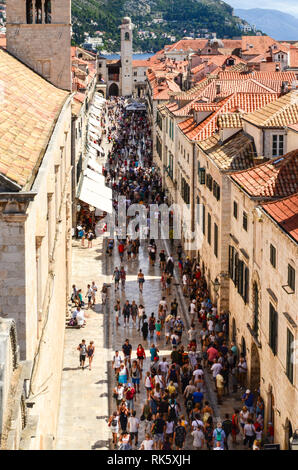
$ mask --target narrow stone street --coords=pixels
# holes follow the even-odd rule
[[[108,415],[108,396],[107,392],[109,351],[106,334],[107,330],[105,326],[106,319],[100,303],[100,293],[97,294],[95,309],[85,310],[86,327],[82,329],[67,329],[65,337],[65,350],[62,377],[61,397],[57,449],[70,450],[76,450],[107,449],[109,432],[106,422]],[[93,244],[93,248],[82,247],[79,242],[73,241],[73,283],[78,287],[82,288],[83,297],[85,297],[88,283],[94,281],[100,290],[102,285],[106,280],[103,267],[105,263],[102,247],[103,239],[98,239]],[[95,356],[91,372],[87,366],[83,371],[79,366],[79,352],[77,348],[83,338],[88,345],[91,340],[95,342]]]
[[[73,255],[72,282],[78,289],[82,289],[83,300],[86,301],[87,285],[94,281],[98,288],[95,307],[91,309],[85,308],[86,325],[83,329],[67,328],[65,338],[65,350],[62,377],[60,412],[57,443],[56,449],[102,450],[112,448],[111,433],[108,423],[108,418],[116,409],[116,403],[113,397],[113,390],[116,385],[116,379],[111,365],[116,350],[118,349],[123,359],[122,346],[127,338],[132,346],[132,359],[136,359],[136,351],[138,344],[142,344],[146,353],[140,387],[140,393],[136,394],[135,407],[138,419],[142,414],[142,410],[146,400],[146,393],[144,382],[146,372],[150,370],[150,348],[153,343],[158,347],[160,360],[164,357],[170,359],[171,345],[166,345],[164,330],[159,338],[149,336],[144,344],[142,334],[132,322],[131,317],[129,326],[124,326],[123,319],[120,315],[120,326],[116,325],[114,310],[115,303],[119,298],[121,305],[121,311],[126,300],[135,301],[137,305],[143,304],[148,319],[153,311],[157,319],[159,302],[165,294],[161,285],[161,271],[158,260],[159,251],[164,248],[168,256],[173,251],[175,266],[171,295],[167,296],[168,308],[175,297],[178,302],[178,313],[185,324],[181,344],[188,345],[187,332],[191,326],[188,311],[189,300],[183,296],[180,276],[178,272],[176,251],[167,240],[156,240],[157,252],[155,266],[150,266],[147,241],[142,241],[138,258],[128,260],[126,252],[121,264],[118,252],[117,240],[111,257],[106,254],[107,239],[100,237],[93,241],[93,248],[87,248],[87,241],[83,247],[80,241],[73,240]],[[227,412],[231,418],[234,407],[240,407],[239,395],[226,397],[223,405],[218,406],[212,376],[205,370],[206,389],[203,400],[208,400],[214,412],[214,423],[223,419]],[[93,340],[95,344],[95,354],[91,372],[87,365],[83,371],[79,366],[79,352],[77,348],[83,338],[87,345]],[[126,287],[115,292],[112,277],[115,268],[123,266],[126,272]],[[105,306],[101,305],[101,291],[103,283],[109,285],[107,302]],[[144,272],[145,280],[143,293],[139,292],[137,277],[140,268]],[[184,449],[193,449],[192,438],[189,426]],[[181,406],[180,416],[187,418],[183,397],[179,394],[178,401]],[[145,425],[141,421],[139,429],[139,444],[143,441],[145,434]],[[111,146],[103,140],[102,144],[107,154]],[[199,332],[200,327],[196,319],[196,326]],[[200,353],[200,343],[196,351]]]

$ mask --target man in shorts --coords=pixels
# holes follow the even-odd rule
[[[122,349],[124,356],[124,363],[126,367],[128,361],[129,367],[130,369],[131,367],[131,360],[132,348],[131,344],[130,344],[128,339],[126,339],[124,345],[123,343]]]
[[[85,362],[87,354],[87,350],[86,341],[83,339],[81,343],[79,345],[77,349],[78,349],[80,354],[79,356],[80,366],[82,369],[83,371],[85,364]]]

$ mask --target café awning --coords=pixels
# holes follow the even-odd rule
[[[112,204],[111,192],[110,188],[107,188],[100,178],[101,176],[91,170],[86,170],[83,179],[81,186],[78,193],[78,199],[100,210],[111,214],[113,209]],[[88,177],[92,175],[92,178]],[[99,178],[96,182],[96,178]]]
[[[98,164],[92,157],[89,157],[87,165],[89,167],[94,171],[100,174],[101,176],[102,172],[102,165]]]
[[[95,119],[91,117],[89,119],[89,123],[93,125],[96,129],[99,129],[101,125],[100,121]]]

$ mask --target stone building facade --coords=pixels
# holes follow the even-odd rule
[[[16,324],[21,361],[32,361],[32,369],[29,377],[27,398],[36,415],[40,417],[36,431],[35,449],[43,449],[53,447],[56,433],[62,369],[65,321],[69,298],[71,267],[71,138],[72,96],[66,91],[52,85],[45,70],[34,73],[36,55],[31,63],[28,44],[32,45],[40,30],[39,42],[43,44],[41,52],[51,56],[55,72],[64,69],[57,80],[55,74],[50,78],[55,84],[70,90],[72,85],[68,83],[68,70],[71,78],[69,63],[71,59],[70,42],[70,18],[67,14],[70,1],[58,2],[52,1],[52,19],[58,23],[56,31],[53,23],[24,24],[25,2],[7,2],[8,26],[8,47],[10,54],[0,49],[1,80],[4,84],[4,104],[0,110],[0,317],[11,318]],[[51,50],[51,42],[46,40],[50,28],[57,44]],[[17,446],[17,440],[10,445]],[[13,36],[18,29],[19,35]],[[58,40],[61,34],[62,42]]]
[[[122,73],[121,82],[121,96],[131,96],[133,92],[133,69],[132,65],[133,59],[133,25],[129,17],[125,17],[122,21],[122,25],[120,26],[121,34],[121,75]]]
[[[12,55],[17,57],[24,63],[58,87],[67,90],[71,91],[71,57],[70,53],[71,31],[71,0],[42,0],[38,2],[31,0],[7,0],[7,22],[6,26],[7,30],[6,34],[7,38],[7,49]]]

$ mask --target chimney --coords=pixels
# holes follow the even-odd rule
[[[288,88],[289,82],[287,81],[283,81],[282,84],[281,89],[281,93],[282,95],[287,93],[288,92]]]
[[[221,85],[220,84],[216,84],[216,95],[220,95],[221,91]]]

